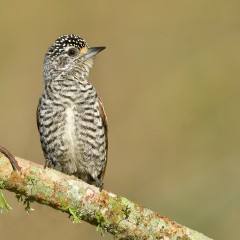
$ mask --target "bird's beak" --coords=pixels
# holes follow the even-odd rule
[[[85,60],[93,57],[106,48],[107,47],[90,47],[89,49],[88,47],[88,51],[84,56]]]

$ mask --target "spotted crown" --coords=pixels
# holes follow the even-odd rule
[[[82,38],[78,36],[73,34],[68,34],[70,35],[63,35],[58,38],[57,39],[49,49],[46,55],[47,58],[48,56],[53,59],[54,58],[58,56],[63,52],[65,47],[69,46],[73,46],[79,49],[80,49],[84,47],[88,47],[88,46],[85,40]]]

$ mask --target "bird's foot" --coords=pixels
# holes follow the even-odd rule
[[[93,185],[94,185],[99,188],[100,192],[102,191],[104,185],[103,181],[102,181],[98,179],[94,179],[94,181]]]

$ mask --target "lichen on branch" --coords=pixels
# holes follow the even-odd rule
[[[14,172],[8,160],[4,155],[0,153],[0,178],[3,188],[16,193],[29,201],[35,201],[52,207],[56,209],[67,213],[72,217],[74,222],[79,222],[82,220],[96,226],[101,233],[108,232],[120,239],[199,239],[210,239],[202,234],[181,225],[164,217],[125,198],[103,190],[100,193],[99,189],[78,179],[73,176],[69,176],[55,170],[49,169],[35,163],[20,158],[16,158],[22,170]],[[29,202],[27,206],[30,210]]]

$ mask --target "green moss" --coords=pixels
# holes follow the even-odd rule
[[[25,211],[29,213],[34,210],[30,205],[32,201],[30,197],[26,197],[21,194],[16,194],[16,199],[17,197],[18,202],[22,203],[25,207]]]
[[[51,188],[52,187],[45,186],[44,184],[40,183],[38,184],[39,192],[40,193],[44,194],[44,195],[46,198],[47,199],[51,197],[53,197],[51,196],[55,193],[54,192]]]
[[[135,214],[136,227],[137,225],[138,227],[141,223],[141,216],[139,214]]]
[[[107,230],[106,223],[106,217],[104,216],[99,212],[97,212],[95,216],[98,224],[97,229],[97,231],[101,232],[102,236],[106,231]]]
[[[41,169],[37,167],[32,167],[31,170],[30,174],[33,175],[39,175],[40,172],[41,174]]]
[[[7,203],[1,190],[0,191],[0,211],[1,213],[3,209],[4,210],[7,212],[10,210],[11,210],[10,204],[9,206],[8,203]]]
[[[3,180],[0,180],[0,189],[2,189],[6,186],[5,185]]]
[[[83,215],[80,211],[79,209],[69,208],[68,209],[68,210],[70,217],[74,218],[73,219],[73,223],[81,223],[81,220]]]
[[[112,209],[116,208],[119,204],[118,203],[114,198],[110,198],[107,200],[107,204],[111,206]]]
[[[27,179],[28,188],[31,189],[31,193],[34,193],[32,191],[36,186],[39,180],[37,178],[30,176],[28,176]]]
[[[59,192],[56,192],[55,197],[57,199],[59,199],[59,203],[60,207],[63,211],[68,211],[68,207],[69,205],[66,201],[66,199],[63,193]]]
[[[60,201],[60,207],[62,211],[67,212],[65,211],[69,210],[68,205],[65,201]]]
[[[127,206],[132,205],[132,202],[126,198],[122,197],[121,200],[122,203]]]
[[[128,219],[131,213],[131,208],[129,206],[125,206],[122,210],[125,215],[125,219]]]
[[[160,220],[157,218],[153,218],[152,220],[151,218],[150,225],[153,227],[158,227]],[[164,229],[164,226],[163,227]]]
[[[54,191],[49,187],[45,185],[37,178],[30,176],[29,176],[26,181],[27,181],[27,192],[33,195],[37,195],[41,194],[45,196],[45,199],[47,199],[51,197],[53,195]]]

